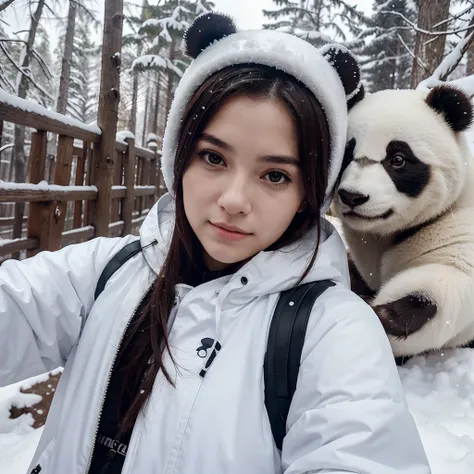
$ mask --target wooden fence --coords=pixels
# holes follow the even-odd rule
[[[29,111],[0,99],[0,120],[6,121],[33,128],[28,165],[28,183],[0,183],[0,203],[26,203],[22,237],[11,240],[4,240],[0,248],[0,262],[11,256],[31,256],[42,250],[56,250],[66,245],[87,240],[105,232],[96,232],[97,227],[108,229],[108,236],[117,236],[135,233],[149,209],[160,194],[159,155],[156,150],[136,146],[133,138],[115,142],[115,156],[108,156],[106,161],[108,165],[106,170],[100,167],[100,144],[102,137],[99,129],[53,117],[46,111]],[[55,161],[47,159],[46,149],[48,133],[56,136],[57,152]],[[0,231],[13,226],[13,217],[0,218]],[[97,205],[98,200],[106,198],[107,206]],[[109,185],[104,189],[104,179],[108,179]]]

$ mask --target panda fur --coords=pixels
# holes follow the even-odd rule
[[[467,130],[472,122],[472,108],[469,98],[460,91],[446,86],[440,86],[429,92],[406,90],[381,91],[365,97],[350,111],[345,163],[334,204],[353,261],[367,288],[366,298],[379,317],[387,333],[395,356],[408,356],[436,349],[466,345],[474,340],[474,162]]]

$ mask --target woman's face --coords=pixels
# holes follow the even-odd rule
[[[203,247],[205,260],[209,270],[220,270],[229,265],[246,260],[275,243],[284,233],[297,213],[303,209],[304,191],[299,163],[297,136],[294,121],[282,103],[273,99],[253,99],[243,96],[238,96],[225,102],[196,141],[189,165],[183,176],[183,190],[184,208],[188,221]]]

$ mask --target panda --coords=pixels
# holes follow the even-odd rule
[[[343,169],[334,203],[335,210],[341,221],[342,231],[354,264],[363,281],[365,289],[362,296],[370,303],[388,335],[395,356],[410,356],[441,348],[464,346],[474,341],[474,165],[468,131],[474,116],[469,97],[454,87],[443,85],[426,92],[417,90],[388,90],[366,95],[361,94],[349,114],[348,138]]]

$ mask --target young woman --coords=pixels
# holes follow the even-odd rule
[[[94,240],[22,261],[6,261],[0,269],[0,381],[5,385],[65,364],[64,370],[30,472],[44,474],[218,473],[259,474],[292,473],[425,474],[430,472],[414,422],[408,412],[388,341],[374,312],[349,290],[345,247],[336,231],[321,217],[328,207],[341,166],[345,142],[346,102],[358,92],[358,66],[348,52],[333,47],[320,52],[302,40],[276,31],[237,32],[226,16],[205,14],[190,28],[186,41],[187,53],[196,58],[181,79],[169,116],[163,147],[163,174],[170,193],[162,197],[147,217],[140,231],[141,253],[127,261],[111,278],[96,301],[93,296],[100,275],[111,258],[136,237]],[[263,369],[270,323],[281,292],[303,283],[328,279],[336,283],[322,294],[312,309],[281,451],[276,448],[264,402],[265,392]]]

